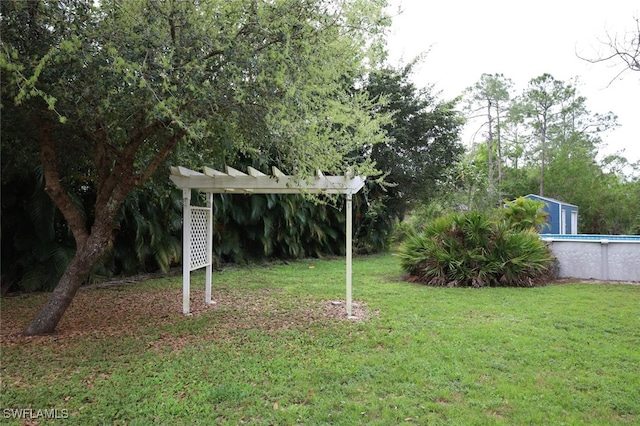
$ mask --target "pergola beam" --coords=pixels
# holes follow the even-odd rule
[[[346,194],[347,192],[356,193],[364,186],[365,178],[358,176],[353,177],[337,176],[326,176],[318,171],[315,176],[305,179],[300,179],[283,174],[279,170],[272,177],[253,169],[249,170],[250,175],[227,166],[227,173],[208,168],[202,173],[180,167],[172,167],[170,179],[178,187],[184,189],[195,189],[205,192],[212,193],[241,192],[246,191],[254,194],[279,193],[287,194],[302,193],[317,194],[321,193],[330,194]]]

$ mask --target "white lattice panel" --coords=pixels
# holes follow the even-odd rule
[[[209,226],[210,208],[202,207],[195,207],[191,206],[191,216],[190,220],[191,224],[190,247],[190,269],[193,270],[210,265],[209,264],[208,244],[209,238],[208,232]]]

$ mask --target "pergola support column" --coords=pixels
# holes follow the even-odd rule
[[[183,277],[183,314],[186,315],[190,313],[190,269],[191,261],[190,250],[191,228],[191,189],[183,189],[183,251],[182,255]]]
[[[212,262],[213,240],[213,193],[206,193],[207,200],[206,204],[209,209],[209,216],[207,234],[208,235],[207,242],[207,264],[206,268],[205,295],[205,304],[213,304],[211,297],[212,295]]]
[[[347,191],[346,196],[346,313],[348,317],[352,316],[352,227],[352,193]]]

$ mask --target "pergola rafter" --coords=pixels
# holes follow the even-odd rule
[[[205,303],[209,304],[214,303],[211,299],[212,259],[213,237],[212,227],[213,223],[213,193],[248,194],[346,194],[346,314],[351,317],[352,307],[352,195],[358,192],[364,185],[366,177],[354,176],[349,172],[343,176],[325,176],[319,169],[313,177],[302,179],[285,174],[273,166],[271,176],[251,167],[247,167],[247,174],[227,165],[225,173],[205,166],[201,172],[178,166],[170,168],[170,179],[179,188],[183,190],[183,312],[186,316],[190,311],[190,272],[206,266]],[[207,207],[191,207],[191,191],[194,189],[207,194]]]

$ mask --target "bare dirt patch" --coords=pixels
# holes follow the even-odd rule
[[[193,338],[189,333],[189,327],[185,326],[184,336],[179,336],[172,331],[162,331],[173,326],[180,326],[206,315],[211,322],[204,336],[196,336],[204,339],[227,338],[231,335],[253,329],[268,333],[300,327],[306,328],[318,323],[336,321],[362,321],[371,316],[363,302],[354,301],[352,305],[352,316],[347,318],[344,301],[317,301],[301,300],[299,304],[292,304],[290,297],[279,297],[280,290],[214,290],[211,298],[216,302],[210,305],[204,304],[204,291],[191,290],[191,313],[188,317],[182,314],[182,289],[155,290],[142,292],[130,291],[120,286],[102,286],[78,292],[54,334],[46,336],[27,337],[20,335],[40,308],[45,298],[33,298],[34,303],[13,303],[5,300],[3,304],[0,343],[6,345],[25,343],[48,343],[119,336],[139,336],[143,339],[151,333],[157,334],[153,340],[162,345],[182,346],[178,341]],[[31,296],[25,296],[29,301]]]

